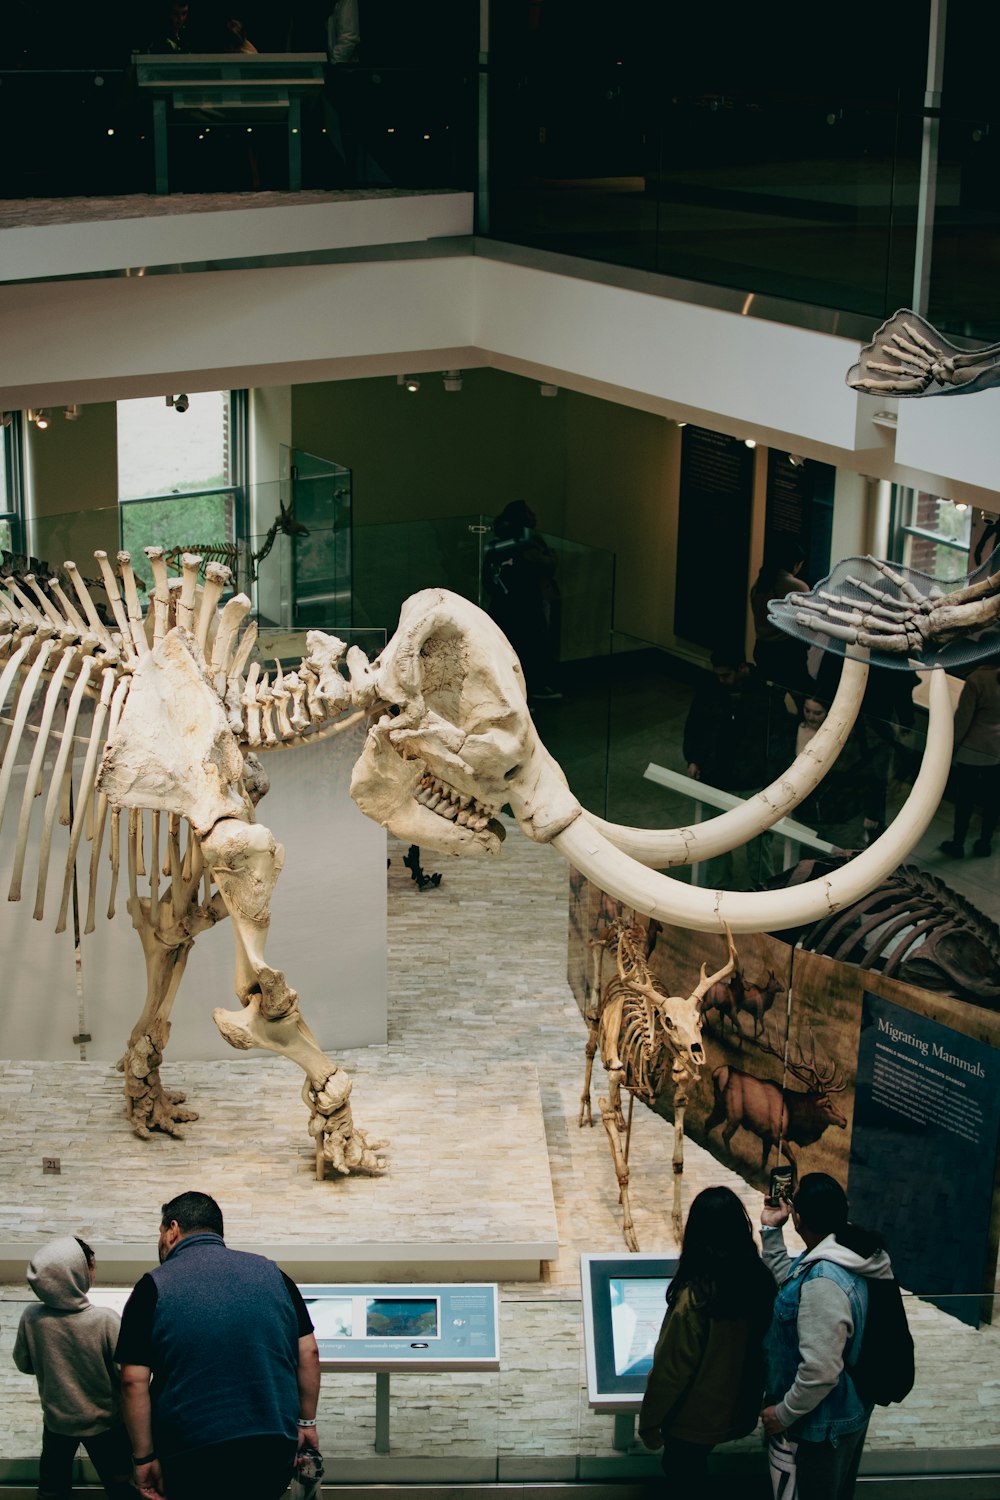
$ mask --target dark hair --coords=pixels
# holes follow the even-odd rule
[[[495,537],[500,540],[510,540],[518,537],[526,530],[532,530],[535,523],[535,517],[526,502],[522,498],[508,503],[500,514],[495,518],[493,528]]]
[[[224,1232],[222,1211],[216,1201],[209,1195],[195,1191],[189,1191],[179,1195],[161,1206],[161,1225],[166,1226],[175,1221],[183,1235],[199,1230],[215,1233],[222,1236]]]
[[[730,1188],[718,1186],[703,1190],[692,1202],[684,1231],[681,1256],[667,1294],[668,1306],[673,1307],[682,1290],[688,1289],[692,1298],[705,1307],[710,1317],[729,1319],[748,1317],[763,1325],[769,1318],[776,1290],[774,1279],[761,1260],[754,1241],[750,1218],[740,1200]]]
[[[711,652],[710,660],[713,670],[724,670],[728,669],[737,670],[743,666],[746,660],[744,651],[733,643],[715,645]]]
[[[79,1236],[73,1236],[80,1247],[84,1254],[87,1262],[88,1268],[93,1269],[96,1263],[96,1256],[92,1247]]]
[[[800,542],[792,534],[782,533],[766,539],[761,567],[752,589],[757,592],[769,589],[775,584],[779,573],[784,571],[791,572],[799,564],[805,562],[805,552]]]
[[[793,1200],[796,1212],[810,1231],[823,1237],[832,1233],[840,1244],[866,1259],[886,1246],[885,1239],[879,1232],[850,1222],[848,1198],[842,1187],[834,1178],[824,1173],[811,1173],[802,1178]]]
[[[826,1173],[815,1172],[808,1174],[802,1178],[795,1193],[793,1203],[796,1212],[810,1231],[823,1237],[832,1233],[839,1238],[839,1233],[848,1225],[849,1207],[847,1195],[838,1181]]]

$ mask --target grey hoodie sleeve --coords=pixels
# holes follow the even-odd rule
[[[801,1291],[797,1321],[800,1361],[793,1383],[777,1404],[776,1415],[783,1426],[787,1427],[810,1412],[834,1389],[844,1364],[843,1356],[846,1345],[854,1330],[849,1299],[845,1291],[829,1277],[817,1276],[804,1282]]]
[[[26,1374],[31,1374],[35,1373],[25,1332],[25,1314],[22,1314],[18,1327],[12,1355],[13,1361],[18,1370]]]

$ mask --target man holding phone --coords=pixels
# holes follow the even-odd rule
[[[803,1176],[793,1199],[767,1199],[761,1213],[762,1256],[780,1286],[766,1345],[768,1365],[767,1403],[761,1413],[764,1429],[777,1452],[772,1455],[772,1467],[795,1466],[799,1500],[851,1500],[872,1407],[863,1404],[848,1374],[860,1351],[868,1303],[868,1280],[892,1278],[890,1261],[877,1234],[849,1223],[847,1197],[839,1183],[823,1172]],[[790,1216],[807,1249],[793,1259],[784,1245],[783,1227]]]

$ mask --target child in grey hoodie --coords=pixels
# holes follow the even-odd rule
[[[44,1421],[42,1452],[39,1467],[39,1500],[68,1500],[72,1490],[72,1465],[82,1441],[110,1500],[136,1500],[131,1482],[131,1449],[120,1415],[120,1375],[113,1358],[121,1319],[114,1310],[92,1305],[87,1294],[93,1283],[96,1258],[92,1249],[81,1239],[66,1236],[47,1242],[28,1264],[27,1281],[41,1305],[28,1306],[21,1316],[13,1353],[14,1364],[24,1373],[36,1375]]]

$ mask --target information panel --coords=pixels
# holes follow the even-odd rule
[[[636,1411],[640,1406],[665,1310],[666,1292],[678,1260],[654,1254],[583,1254],[581,1262],[589,1405],[608,1411]]]
[[[940,1294],[939,1306],[961,1320],[976,1325],[982,1311],[978,1294],[992,1289],[988,1250],[1000,1111],[1000,1059],[993,1047],[868,992],[864,993],[848,1186],[853,1217],[879,1228],[905,1223],[907,1232],[891,1237],[890,1254],[900,1284],[918,1295]]]
[[[299,1287],[313,1320],[322,1365],[351,1370],[499,1369],[497,1284],[424,1284],[304,1284]]]

